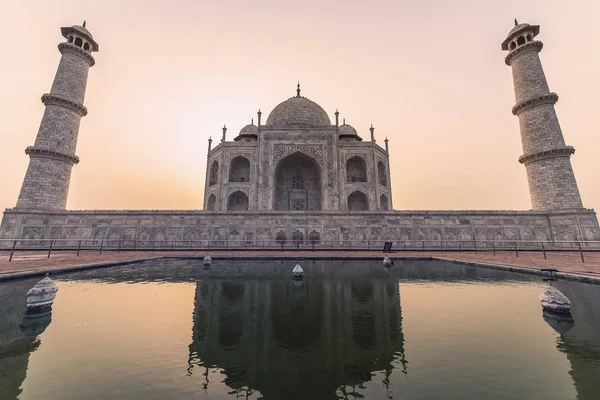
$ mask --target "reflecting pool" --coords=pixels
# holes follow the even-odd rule
[[[397,262],[388,272],[379,261],[300,261],[306,278],[294,283],[290,273],[296,261],[214,261],[210,269],[204,269],[201,260],[158,260],[140,264],[52,276],[59,289],[51,314],[38,319],[24,318],[26,293],[40,278],[0,283],[0,399],[323,399],[598,399],[600,395],[600,286],[570,282],[553,283],[572,300],[572,320],[543,315],[538,297],[546,285],[539,277],[440,262]]]

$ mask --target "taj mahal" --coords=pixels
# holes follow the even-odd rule
[[[539,56],[544,44],[536,38],[540,32],[540,26],[516,22],[499,48],[506,52],[505,63],[512,69],[515,99],[512,112],[518,119],[524,152],[517,160],[525,166],[533,208],[524,211],[470,210],[411,211],[394,208],[392,198],[392,175],[390,169],[388,139],[381,145],[376,140],[373,126],[368,137],[362,137],[334,111],[334,119],[316,102],[304,96],[299,82],[293,96],[277,105],[264,119],[260,109],[251,124],[242,128],[232,140],[228,140],[225,126],[219,143],[208,142],[203,210],[66,210],[72,167],[79,162],[76,152],[80,121],[88,112],[84,104],[89,69],[95,64],[94,53],[99,51],[98,44],[85,24],[60,28],[65,40],[57,46],[62,55],[50,92],[41,96],[45,109],[35,143],[24,150],[30,160],[15,207],[5,210],[0,228],[0,239],[112,240],[227,241],[243,241],[248,244],[276,240],[345,242],[435,240],[545,241],[574,240],[600,240],[600,230],[595,212],[583,206],[570,159],[576,149],[566,144],[554,106],[559,96],[550,90]]]
[[[335,113],[335,125],[320,105],[302,96],[299,82],[296,96],[281,103],[270,113],[264,126],[261,122],[262,112],[258,112],[258,125],[251,124],[243,128],[233,142],[227,142],[224,128],[221,143],[213,149],[209,145],[204,208],[209,211],[227,210],[234,211],[262,210],[267,211],[342,211],[386,211],[391,209],[391,199],[387,142],[385,149],[376,144],[371,126],[371,141],[364,142],[353,127],[345,123],[339,125],[339,112]]]

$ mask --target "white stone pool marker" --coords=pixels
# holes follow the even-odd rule
[[[38,313],[48,311],[50,310],[55,299],[58,288],[54,282],[49,278],[49,274],[46,274],[46,276],[27,292],[27,313]]]
[[[294,279],[302,279],[303,277],[303,271],[302,267],[298,264],[295,264],[297,265],[293,268],[292,273]]]
[[[553,286],[548,286],[539,296],[542,306],[544,310],[551,311],[557,313],[570,313],[570,300],[559,290]]]
[[[383,265],[386,267],[391,267],[393,265],[393,261],[388,257],[385,257],[383,260]]]
[[[203,260],[204,267],[205,266],[210,266],[212,262],[212,258],[208,255],[206,255]]]

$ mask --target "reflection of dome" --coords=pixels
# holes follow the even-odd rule
[[[276,106],[267,118],[266,125],[273,125],[277,126],[286,125],[327,126],[331,126],[331,122],[326,112],[316,103],[304,97],[297,96],[289,99]]]

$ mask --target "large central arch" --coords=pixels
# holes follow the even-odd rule
[[[321,169],[317,161],[313,158],[301,152],[295,152],[282,159],[276,166],[274,181],[275,183],[274,210],[291,210],[295,211],[308,210],[322,210],[322,192]]]

